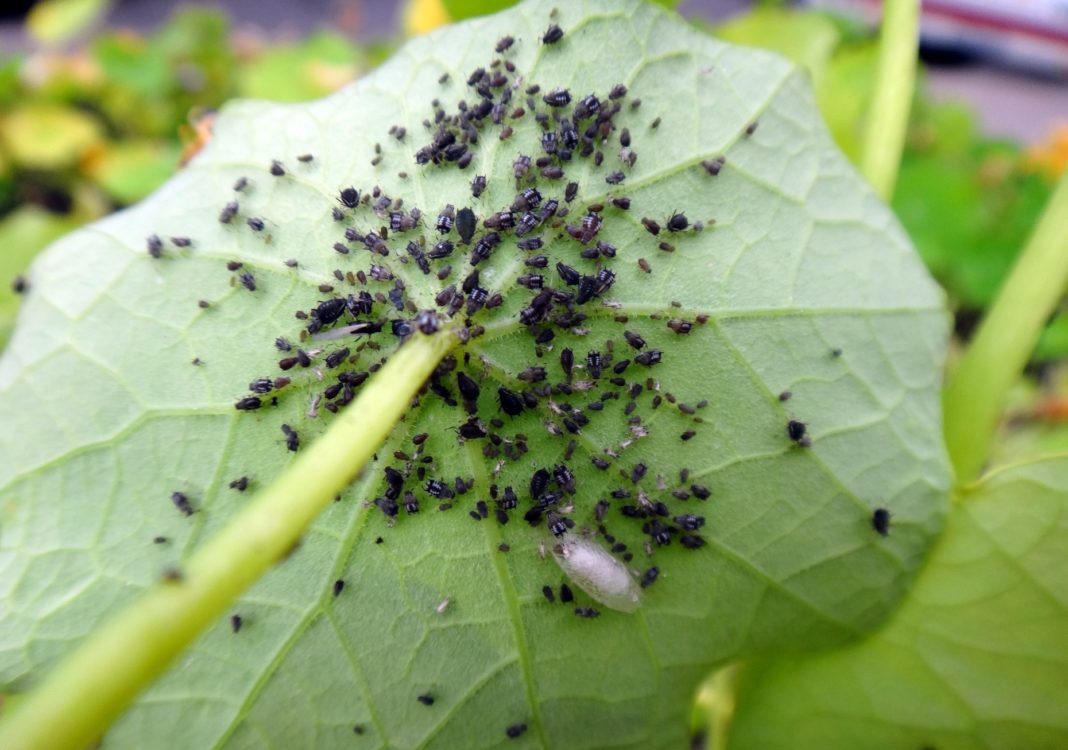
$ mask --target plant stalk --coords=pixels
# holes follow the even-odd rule
[[[10,713],[0,724],[0,747],[10,750],[59,750],[84,748],[99,738],[121,711],[172,662],[205,628],[215,622],[244,590],[287,555],[312,521],[348,485],[377,450],[453,342],[452,334],[441,332],[430,336],[416,334],[401,347],[321,437],[301,452],[292,465],[236,515],[221,532],[194,553],[177,579],[161,580],[89,637],[31,692],[12,706]]]
[[[920,0],[884,0],[882,25],[876,78],[874,92],[863,138],[861,161],[861,171],[885,202],[892,198],[902,155],[915,83],[918,52],[918,36],[920,9]]]
[[[955,368],[943,393],[944,431],[949,456],[956,471],[958,485],[969,483],[981,472],[997,427],[1007,392],[1022,371],[1048,318],[1062,297],[1068,282],[1068,175],[1067,171],[1061,178],[1025,247],[987,314],[970,346]]]

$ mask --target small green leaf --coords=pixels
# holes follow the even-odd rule
[[[988,477],[953,508],[944,537],[903,605],[884,629],[861,643],[828,654],[754,663],[742,671],[729,747],[733,750],[809,747],[834,748],[1056,748],[1068,745],[1068,597],[1068,459],[1062,456],[1013,467]]]
[[[300,106],[238,101],[222,110],[207,148],[145,202],[57,242],[33,267],[34,285],[0,372],[0,578],[8,588],[0,618],[0,683],[23,691],[98,623],[226,524],[246,497],[228,484],[247,475],[251,492],[270,483],[289,459],[283,423],[308,444],[333,420],[322,391],[343,371],[371,371],[396,348],[390,322],[413,317],[388,303],[393,282],[373,280],[372,264],[389,268],[416,309],[436,309],[435,295],[471,272],[467,245],[423,274],[406,249],[409,241],[439,242],[435,218],[447,205],[472,208],[482,222],[516,199],[515,159],[542,156],[541,134],[523,90],[539,83],[534,109],[558,85],[580,98],[595,91],[606,111],[616,83],[629,87],[606,140],[592,130],[589,153],[560,160],[566,179],[532,181],[570,213],[543,219],[546,285],[572,293],[554,269],[558,260],[589,276],[611,269],[616,281],[589,302],[559,302],[534,334],[518,317],[538,293],[516,283],[527,268],[511,231],[480,269],[479,284],[502,303],[450,319],[472,336],[450,363],[482,385],[475,410],[493,439],[457,436],[468,415],[449,371],[395,430],[364,475],[314,523],[297,549],[234,605],[243,627],[218,623],[108,732],[112,746],[206,746],[351,744],[356,724],[372,744],[477,748],[501,743],[510,724],[527,724],[526,741],[551,746],[678,746],[694,688],[710,667],[742,655],[826,647],[875,628],[896,606],[941,528],[949,479],[941,441],[938,394],[947,323],[942,299],[892,215],[834,147],[816,112],[803,74],[776,55],[720,44],[652,5],[591,0],[560,5],[555,17],[538,1],[415,39],[378,70],[331,97]],[[661,571],[634,614],[606,609],[581,591],[568,606],[546,601],[541,589],[566,583],[547,530],[524,523],[532,472],[561,464],[575,473],[575,494],[560,501],[575,525],[636,572]],[[451,114],[479,99],[467,78],[479,67],[508,74],[492,95],[517,87],[499,126],[482,119],[470,167],[416,163],[416,153],[433,138],[434,99]],[[298,339],[309,323],[293,318],[326,299],[364,290],[384,295],[374,309],[385,330],[371,337],[303,343],[321,352],[312,367],[279,372],[275,337]],[[331,218],[349,184],[375,202],[374,188],[422,212],[417,228],[388,231],[385,257],[344,239],[346,226],[365,236],[391,220],[366,204]],[[385,467],[401,471],[421,511],[388,520],[371,502],[385,495]],[[617,248],[591,260],[568,234],[594,204],[604,204],[599,239]],[[255,378],[285,376],[293,380],[256,413],[233,409]],[[538,403],[511,418],[497,404],[498,387],[528,392]],[[494,519],[493,487],[515,487],[520,506],[503,526]],[[425,481],[473,479],[474,488],[449,500],[430,496]],[[703,515],[703,549],[683,549],[682,514]],[[885,540],[870,528],[871,511],[889,505],[902,525]],[[664,361],[642,366],[623,331],[637,332]],[[491,67],[498,39],[517,39],[505,55],[517,71]],[[344,343],[358,362],[330,368],[323,358]],[[790,441],[790,419],[806,422],[810,448]],[[704,229],[666,230],[676,210]],[[576,354],[570,387],[559,363],[565,346]],[[186,493],[195,512],[187,518],[171,502],[173,491]],[[637,160],[628,165],[618,143],[626,126]],[[669,545],[655,544],[653,522],[672,526]],[[598,377],[586,359],[589,350],[611,359]],[[555,45],[540,43],[550,22],[565,30]],[[230,224],[218,220],[228,200],[241,204]],[[610,502],[600,533],[594,509],[601,498]],[[475,174],[488,177],[481,198],[470,195]],[[654,238],[640,223],[644,217],[666,227]],[[151,235],[161,237],[161,258],[146,253]],[[574,607],[602,609],[598,618],[576,618]],[[716,176],[702,165],[724,155]],[[345,276],[371,273],[366,286]],[[579,197],[563,200],[570,179]]]

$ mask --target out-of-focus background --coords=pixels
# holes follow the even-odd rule
[[[64,232],[141,199],[174,172],[210,135],[211,111],[235,96],[297,101],[325,96],[380,63],[408,36],[510,4],[507,0],[304,0],[284,3],[247,0],[178,3],[165,0],[11,0],[0,5],[0,347],[7,338],[19,300],[12,283],[39,250]],[[1057,176],[1068,166],[1068,0],[924,0],[921,75],[893,206],[931,270],[947,290],[960,341],[968,339],[1028,236]],[[698,27],[726,40],[774,49],[809,69],[823,115],[843,151],[856,160],[875,72],[879,0],[809,0],[799,3],[740,0],[668,0]],[[1068,304],[1049,321],[1028,373],[1015,390],[997,461],[1068,446]]]

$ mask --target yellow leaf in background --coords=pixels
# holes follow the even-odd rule
[[[56,44],[64,42],[80,34],[97,21],[107,10],[110,6],[109,0],[41,0],[30,11],[26,20],[26,30],[37,41],[46,44]]]
[[[0,142],[13,162],[20,167],[32,169],[53,170],[74,166],[87,150],[102,139],[101,124],[89,115],[71,107],[53,104],[36,104],[17,108],[0,121]]]
[[[449,23],[449,17],[442,0],[408,0],[404,10],[403,23],[405,33],[409,36],[413,36],[423,34]]]

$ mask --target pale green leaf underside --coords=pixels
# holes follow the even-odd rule
[[[1068,458],[1058,456],[998,472],[969,493],[949,516],[946,533],[904,604],[882,631],[857,645],[822,656],[795,658],[755,665],[743,675],[729,748],[869,748],[873,750],[929,747],[947,750],[979,748],[1052,749],[1068,746],[1068,577]]]
[[[638,460],[650,465],[646,490],[668,500],[682,466],[714,492],[711,500],[671,506],[707,516],[705,549],[664,548],[647,562],[638,529],[613,507],[606,525],[636,553],[636,570],[655,563],[663,572],[635,616],[609,611],[585,621],[540,594],[562,574],[536,552],[545,530],[469,518],[496,462],[483,460],[480,443],[456,443],[463,412],[428,396],[379,453],[382,462],[318,520],[293,555],[249,592],[236,607],[247,624],[234,636],[225,622],[205,634],[107,735],[112,747],[308,746],[481,747],[506,742],[504,727],[525,721],[524,743],[574,747],[679,745],[692,688],[711,666],[739,655],[825,646],[874,627],[897,603],[941,526],[948,476],[941,443],[938,392],[946,325],[941,299],[896,221],[830,143],[802,77],[780,58],[711,41],[660,9],[632,3],[558,3],[565,40],[551,48],[539,45],[551,5],[532,3],[414,40],[381,69],[333,97],[303,106],[240,102],[224,110],[209,148],[149,200],[58,242],[32,269],[33,288],[0,368],[0,534],[0,681],[21,691],[98,622],[226,522],[245,497],[226,488],[241,474],[263,487],[288,459],[278,425],[291,422],[309,442],[318,424],[303,417],[312,391],[301,386],[276,409],[241,415],[232,406],[253,377],[277,374],[273,337],[300,331],[292,311],[315,304],[334,270],[368,269],[366,252],[333,253],[343,227],[329,219],[339,187],[378,185],[433,217],[446,201],[484,215],[507,206],[516,193],[510,167],[518,152],[538,155],[536,127],[528,115],[504,143],[490,130],[467,171],[414,164],[434,96],[453,109],[471,69],[489,64],[495,40],[507,33],[519,39],[509,56],[528,81],[603,94],[622,80],[643,106],[620,113],[640,157],[617,192],[633,198],[629,215],[608,208],[602,237],[618,247],[613,310],[589,304],[589,337],[557,337],[581,355],[614,337],[619,358],[626,346],[611,316],[623,313],[666,361],[648,372],[682,402],[710,401],[698,425],[665,403],[653,412],[648,391],[637,399],[648,430],[606,473],[593,470],[588,457],[628,436],[623,399],[608,404],[583,432],[572,464],[580,480],[574,520],[592,527],[592,508]],[[444,514],[422,493],[424,512],[388,528],[381,512],[362,503],[380,493],[383,463],[422,431],[438,477],[473,476],[479,485]],[[489,331],[470,345],[473,373],[484,376],[479,413],[494,417],[496,388],[534,361],[532,341],[515,320],[526,289],[478,317]],[[505,425],[530,437],[530,453],[504,465],[496,482],[525,491],[533,467],[560,462],[566,439],[549,439],[544,408]],[[664,220],[676,208],[716,226],[670,238],[678,250],[663,254],[638,222],[644,215]],[[567,168],[581,188],[573,209],[603,199],[618,146],[609,145],[600,170],[580,159]],[[483,272],[484,287],[509,291],[522,266],[508,240]],[[396,261],[403,239],[386,260],[423,308],[443,284]],[[153,261],[143,250],[148,234],[192,236],[194,249]],[[216,218],[241,174],[253,181],[234,226],[222,226]],[[663,314],[711,317],[686,338],[667,331]],[[882,504],[894,510],[895,533],[882,540],[870,528],[871,509]],[[788,441],[784,425],[792,416],[808,422],[814,446],[804,451]],[[257,275],[256,293],[233,287],[227,260],[240,260]],[[570,240],[548,242],[549,254],[591,270]],[[188,492],[199,511],[189,520],[167,499],[176,488]],[[270,243],[240,223],[249,214],[266,217]],[[729,160],[718,178],[707,175],[699,162],[723,153]],[[491,187],[475,202],[467,187],[474,174],[487,174]],[[274,157],[291,169],[284,179],[265,172]],[[392,123],[408,127],[403,145],[386,135]],[[558,382],[557,349],[541,361]],[[426,690],[437,698],[429,708],[414,699]],[[451,282],[468,272],[458,254]],[[374,142],[382,142],[383,161],[373,168]],[[330,590],[339,577],[348,583],[336,600]]]

